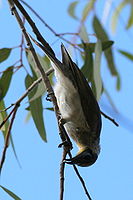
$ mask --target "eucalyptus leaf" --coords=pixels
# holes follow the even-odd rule
[[[72,18],[77,19],[78,19],[78,18],[75,13],[76,6],[78,5],[79,1],[75,1],[71,3],[68,8],[68,13]]]
[[[84,59],[84,64],[81,69],[81,70],[85,77],[88,81],[89,82],[91,82],[93,78],[93,57],[92,52],[90,48],[90,46],[85,44],[84,47],[85,56]]]
[[[118,17],[119,17],[121,11],[127,3],[128,2],[124,0],[124,1],[121,2],[116,8],[113,13],[111,22],[111,26],[112,32],[115,32],[116,30],[117,25],[118,21]]]
[[[54,108],[52,107],[48,107],[44,109],[51,111],[54,111]]]
[[[31,102],[30,101],[31,98],[33,97],[34,93],[35,92],[31,91],[28,96],[29,99],[30,109],[32,116],[33,119],[36,127],[42,139],[46,142],[47,142],[45,129],[44,125],[43,114],[43,110],[42,101],[41,97],[37,98]],[[25,83],[26,89],[33,83],[35,79],[29,75],[27,75],[25,79]]]
[[[11,197],[15,200],[23,200],[19,197],[14,193],[8,189],[0,185],[0,189],[1,188]]]
[[[98,40],[95,47],[95,55],[94,64],[94,68],[93,73],[94,79],[96,90],[96,99],[99,100],[102,92],[102,83],[100,70],[101,58],[102,52],[102,48],[101,41]]]
[[[12,67],[8,67],[3,73],[0,79],[0,100],[2,100],[5,96],[9,88],[11,81],[13,73],[13,67],[11,66]]]
[[[129,29],[133,24],[133,5],[131,5],[131,9],[130,14],[126,28]]]
[[[82,14],[82,21],[85,21],[88,16],[90,12],[93,8],[94,6],[94,2],[95,4],[96,0],[91,0],[88,2],[87,3],[84,8]]]
[[[102,51],[104,51],[111,47],[114,43],[114,41],[109,40],[107,41],[103,41],[102,44]],[[91,52],[94,52],[95,50],[96,43],[85,43],[86,46],[89,47]],[[84,45],[82,44],[77,45],[80,46],[82,48],[84,48]]]
[[[99,20],[96,16],[94,16],[93,21],[93,27],[97,36],[97,38],[101,40],[102,42],[104,41],[108,41],[109,39],[108,35],[107,34]],[[110,72],[112,75],[117,77],[118,80],[119,76],[119,75],[116,68],[114,61],[113,53],[111,48],[108,49],[104,51],[104,52],[106,60],[108,64],[108,69],[109,67]],[[120,84],[120,79],[119,82]],[[117,85],[116,86],[117,88]]]
[[[4,48],[0,49],[0,63],[4,61],[8,58],[10,54],[12,49],[10,48]]]
[[[33,57],[30,51],[28,49],[27,52],[27,59],[29,64],[31,68],[32,73],[35,78],[39,78],[40,76],[40,72],[39,72]],[[34,96],[29,100],[31,101],[35,100],[37,98],[42,96],[46,92],[46,88],[44,83],[42,82],[40,83],[39,83],[35,93]],[[45,56],[41,56],[38,54],[37,54],[39,61],[41,65],[45,72],[49,69],[51,65],[49,59]],[[52,79],[51,77],[53,76],[50,76],[51,82],[52,85]]]
[[[6,109],[5,105],[4,100],[1,100],[0,103],[0,125],[2,123],[7,116],[7,112],[4,110]],[[20,164],[16,151],[13,140],[12,136],[10,133],[10,138],[11,144],[13,151],[15,157],[19,166],[20,166]],[[5,124],[2,126],[1,130],[3,134],[4,140],[5,138],[8,130],[9,124],[9,120],[7,120]]]
[[[133,61],[133,54],[130,53],[126,51],[120,50],[118,50],[119,52],[120,53],[130,60]]]
[[[25,121],[26,123],[31,119],[32,115],[31,116],[31,111],[28,111],[27,115],[26,116]]]
[[[0,125],[2,123],[7,116],[7,112],[3,110],[5,110],[5,105],[4,100],[1,100],[0,103]],[[4,138],[5,138],[8,128],[9,124],[9,120],[7,120],[7,122],[2,126],[1,130],[3,134]]]
[[[88,35],[87,30],[84,24],[83,23],[80,29],[79,35],[82,41],[83,40],[85,42],[89,42],[89,38]]]

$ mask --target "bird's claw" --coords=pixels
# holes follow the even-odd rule
[[[59,125],[63,125],[67,122],[66,121],[64,118],[60,117],[59,121]]]
[[[72,143],[66,140],[65,141],[59,144],[58,147],[59,148],[61,148],[63,146],[67,147],[69,150],[72,150],[73,146],[72,148]]]
[[[55,94],[52,92],[50,93],[48,93],[46,97],[46,100],[51,102],[52,101],[51,96],[51,95]]]

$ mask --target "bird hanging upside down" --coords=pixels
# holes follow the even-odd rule
[[[72,60],[67,51],[63,45],[61,45],[62,57],[62,63],[57,59],[53,51],[45,50],[43,49],[52,62],[57,82],[54,89],[56,98],[57,98],[57,102],[62,118],[65,122],[64,126],[68,134],[76,143],[79,149],[77,155],[71,159],[66,159],[65,162],[69,164],[76,164],[83,167],[89,166],[93,164],[97,159],[100,151],[100,147],[99,142],[100,142],[101,120],[100,109],[91,89],[82,73],[75,63]]]

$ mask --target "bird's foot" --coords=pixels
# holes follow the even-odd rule
[[[49,93],[48,93],[46,97],[46,100],[51,102],[52,100],[51,95],[55,95],[54,94],[53,92]]]
[[[69,150],[72,150],[73,147],[71,141],[69,141],[65,140],[65,141],[59,144],[58,147],[59,148],[61,148],[63,146]]]
[[[59,125],[64,125],[67,121],[63,118],[61,117],[63,116],[60,116],[59,123]]]

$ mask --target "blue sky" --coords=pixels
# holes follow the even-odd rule
[[[44,117],[46,126],[48,142],[46,145],[40,138],[32,120],[25,124],[26,111],[24,110],[27,105],[27,100],[24,100],[17,114],[12,133],[16,149],[22,168],[20,169],[14,157],[11,147],[9,147],[3,169],[0,181],[2,185],[14,192],[23,200],[41,200],[45,199],[54,200],[59,199],[59,169],[62,152],[62,150],[57,148],[57,147],[60,142],[54,113],[48,111],[44,111]],[[97,161],[93,166],[85,168],[78,168],[85,181],[85,182],[93,200],[119,200],[133,200],[133,175],[132,171],[133,167],[133,125],[128,126],[129,129],[125,128],[125,119],[122,121],[116,113],[110,111],[109,114],[116,118],[120,125],[119,129],[109,121],[103,118],[103,126],[101,136],[101,152]],[[132,96],[133,86],[132,82],[133,72],[132,63],[125,58],[120,56],[117,52],[117,48],[123,49],[133,53],[132,40],[133,29],[131,29],[129,36],[124,29],[123,24],[119,23],[116,34],[114,35],[110,33],[110,38],[115,41],[114,47],[115,55],[115,61],[122,80],[122,87],[120,93],[115,90],[116,79],[111,76],[106,66],[106,62],[102,59],[102,75],[106,84],[106,87],[110,93],[116,105],[118,110],[126,118],[133,120],[132,114],[133,110],[132,102],[133,100],[133,94]],[[63,32],[74,32],[77,28],[78,23],[71,19],[67,13],[67,7],[71,1],[64,1],[44,0],[46,1],[32,2],[30,4],[58,33]],[[10,13],[7,2],[3,1],[0,8],[1,29],[0,34],[0,48],[7,47],[13,47],[19,44],[20,38],[20,32],[15,19]],[[67,165],[65,173],[65,200],[70,200],[74,199],[78,200],[87,199],[80,183],[72,167]],[[25,71],[22,69],[17,72],[13,78],[11,87],[6,98],[6,104],[7,106],[16,101],[25,91],[24,83]],[[34,16],[36,23],[42,32],[47,41],[51,44],[57,40]],[[16,61],[19,55],[20,54],[15,49],[9,60],[0,65],[1,71]],[[100,102],[101,109],[106,113],[108,111],[107,106],[107,100],[104,96]],[[102,12],[105,0],[101,0],[96,10],[99,17],[103,14]],[[0,189],[0,200],[12,200],[5,192]],[[59,39],[53,47],[56,51],[58,56],[61,41]],[[126,19],[129,13],[128,6],[123,12],[124,19]],[[0,152],[2,152],[3,144],[3,139],[0,135]],[[44,97],[44,106],[50,106],[51,104],[46,102]],[[108,30],[109,28],[108,20],[105,25]],[[74,149],[72,154],[76,154],[76,149]]]

